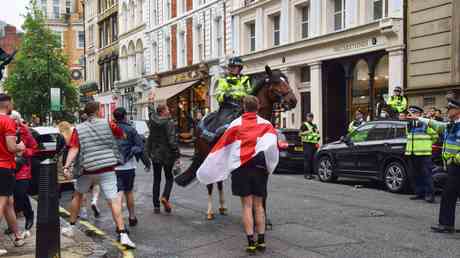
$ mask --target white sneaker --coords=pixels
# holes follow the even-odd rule
[[[3,249],[0,249],[0,256],[4,256],[5,255],[8,253],[7,250]]]
[[[71,225],[67,227],[66,227],[61,230],[62,235],[66,236],[64,237],[73,238],[74,236],[74,227],[75,226]]]
[[[127,248],[130,248],[135,249],[136,247],[136,246],[130,239],[127,233],[120,233],[120,243]]]
[[[88,220],[89,216],[88,215],[88,211],[86,207],[82,207],[84,208],[81,208],[80,213],[79,215],[80,219],[84,220]]]

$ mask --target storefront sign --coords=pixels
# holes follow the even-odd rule
[[[193,80],[201,79],[202,75],[200,72],[194,71],[186,71],[188,72],[184,72],[168,76],[161,78],[161,83],[160,83],[162,86],[175,84]]]
[[[367,39],[358,41],[348,42],[344,44],[334,47],[334,51],[337,52],[346,51],[355,49],[364,48],[378,44],[377,43],[377,38],[370,38],[372,39]]]
[[[51,104],[50,102],[51,110],[52,111],[60,111],[61,109],[61,93],[60,88],[50,88],[50,98]]]

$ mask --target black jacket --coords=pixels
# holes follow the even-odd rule
[[[176,127],[173,120],[170,118],[162,118],[157,115],[156,112],[151,112],[149,118],[149,125],[150,133],[147,142],[146,147],[146,151],[151,158],[153,162],[169,165],[173,164],[180,156],[178,145],[178,141],[176,131]]]

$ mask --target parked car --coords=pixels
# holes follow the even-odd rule
[[[324,182],[331,182],[337,180],[338,177],[349,177],[376,180],[383,182],[387,190],[391,192],[402,192],[408,190],[412,185],[412,174],[408,160],[405,156],[406,134],[406,122],[398,121],[372,121],[361,126],[351,133],[341,138],[341,140],[321,146],[315,158],[316,170],[320,180]],[[433,145],[433,156],[438,157],[441,150],[438,145]],[[435,164],[440,161],[435,159]]]
[[[40,163],[48,158],[54,157],[56,153],[56,149],[57,137],[59,133],[58,129],[53,127],[35,127],[30,129],[32,134],[37,142],[39,146],[39,150],[36,155],[32,159],[32,168],[31,173],[32,171],[31,193],[35,195],[38,191],[38,186],[40,170]]]
[[[274,173],[294,173],[303,174],[303,146],[300,139],[298,129],[278,129],[278,137],[280,153],[280,157],[278,165]]]

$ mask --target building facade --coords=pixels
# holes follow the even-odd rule
[[[147,46],[145,50],[147,78],[149,85],[155,87],[157,102],[167,103],[178,124],[181,137],[184,140],[191,138],[191,131],[194,119],[199,113],[204,114],[209,112],[211,106],[209,90],[213,71],[220,71],[219,64],[225,60],[226,44],[226,3],[222,0],[150,0],[146,6],[148,25],[146,31]]]
[[[148,86],[143,77],[146,73],[145,61],[144,53],[145,39],[144,35],[146,26],[145,11],[148,4],[145,0],[122,0],[119,4],[119,28],[120,32],[119,43],[119,51],[120,79],[115,85],[115,90],[118,95],[118,105],[124,107],[128,112],[131,118],[135,120],[148,119],[148,111],[145,105],[141,104],[142,100],[148,95]]]
[[[41,0],[36,2],[38,2],[42,11],[46,18],[46,24],[51,30],[53,32],[61,38],[61,46],[64,52],[68,57],[68,66],[70,70],[72,82],[76,85],[80,85],[84,80],[84,53],[85,41],[83,21],[83,7],[80,0]]]
[[[406,93],[409,97],[410,102],[425,108],[429,108],[433,106],[440,107],[446,107],[445,95],[448,90],[456,88],[460,88],[460,59],[458,54],[460,50],[459,31],[460,33],[460,2],[452,0],[439,0],[425,1],[409,0],[407,7],[407,74],[407,84]]]
[[[348,122],[352,120],[355,110],[361,110],[371,118],[375,117],[377,103],[388,97],[394,87],[399,86],[404,87],[404,33],[403,0],[251,0],[244,1],[234,0],[227,0],[229,27],[227,54],[241,56],[246,64],[246,73],[253,74],[262,72],[266,64],[285,73],[288,77],[292,88],[300,101],[295,110],[281,114],[281,127],[299,128],[307,113],[312,112],[321,129],[324,142],[332,141],[345,134]]]

